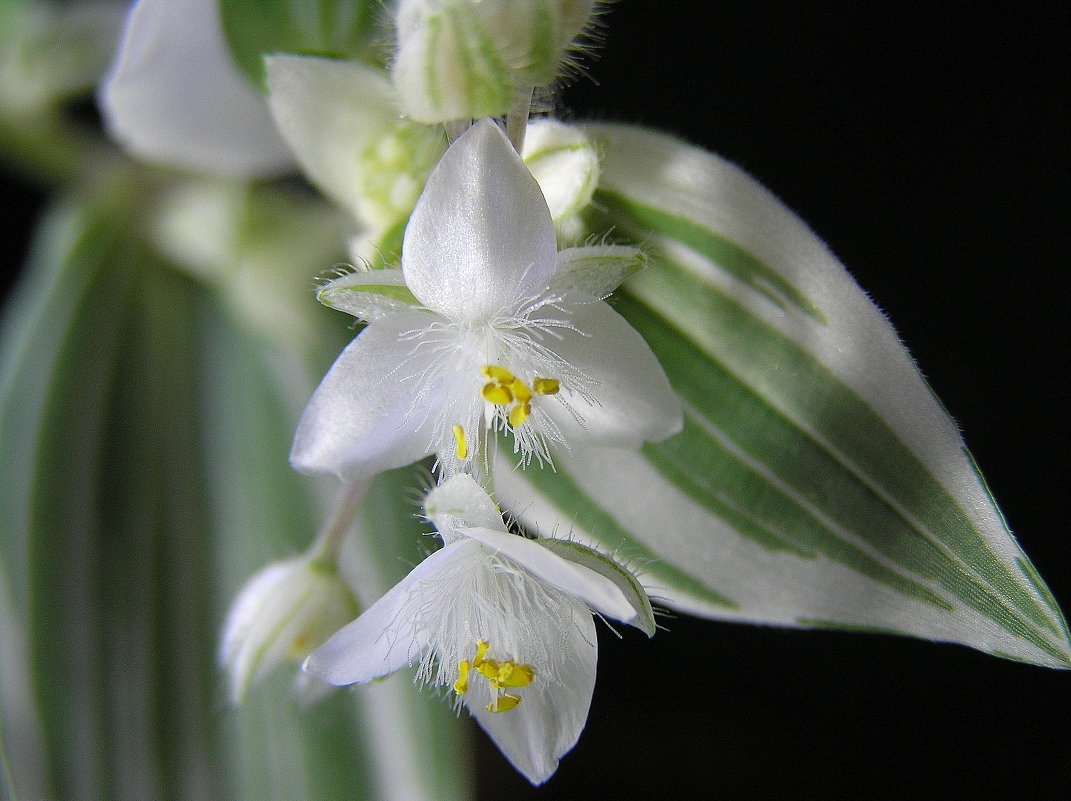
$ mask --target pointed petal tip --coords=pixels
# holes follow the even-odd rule
[[[511,308],[525,298],[534,297],[546,287],[557,263],[557,244],[550,211],[538,184],[499,128],[489,120],[480,120],[451,145],[432,172],[406,228],[402,247],[402,268],[407,286],[424,306],[450,319],[475,319],[487,313]]]

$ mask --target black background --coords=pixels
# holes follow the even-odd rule
[[[564,103],[575,117],[635,121],[674,132],[743,166],[799,213],[829,245],[890,318],[964,434],[1017,536],[1065,608],[1071,606],[1071,555],[1068,551],[1066,434],[1068,214],[1068,10],[1055,3],[987,7],[972,3],[790,3],[621,0],[606,17],[606,40],[589,72],[565,92]],[[1061,798],[1067,793],[1071,675],[996,659],[962,647],[880,636],[793,631],[671,618],[654,641],[628,630],[620,640],[601,630],[599,678],[588,724],[579,744],[544,788],[533,790],[482,736],[475,737],[480,799],[774,798]],[[18,265],[39,196],[16,179],[4,178],[3,262]]]

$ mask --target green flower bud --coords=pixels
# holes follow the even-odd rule
[[[391,73],[404,111],[414,120],[430,124],[455,120],[505,115],[532,87],[550,84],[561,74],[566,51],[591,19],[595,0],[400,0],[396,15],[398,49]]]

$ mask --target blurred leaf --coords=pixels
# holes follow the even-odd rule
[[[0,6],[0,116],[27,117],[39,114],[78,94],[90,91],[104,73],[118,40],[126,10],[122,3],[105,0],[83,0],[77,3],[5,1]]]
[[[38,238],[31,269],[5,314],[0,402],[0,558],[3,742],[14,797],[80,799],[398,799],[397,784],[427,798],[464,798],[466,769],[456,717],[402,683],[370,688],[377,696],[340,691],[308,710],[297,709],[287,675],[274,676],[242,709],[223,710],[226,696],[215,655],[222,618],[238,585],[267,561],[306,545],[320,522],[320,502],[285,461],[294,417],[307,396],[311,369],[249,332],[220,300],[151,253],[116,209],[138,207],[133,186],[107,191],[93,207],[63,207],[51,215]],[[381,551],[387,583],[400,567],[394,545],[414,542],[390,535]],[[375,530],[393,532],[395,524],[381,517]],[[406,508],[399,526],[413,525]]]
[[[1071,646],[1065,621],[1053,598],[1009,531],[949,416],[942,409],[888,323],[814,234],[756,181],[723,160],[666,136],[624,126],[599,125],[590,129],[604,151],[602,184],[594,203],[604,211],[591,230],[610,230],[642,244],[652,255],[652,266],[634,277],[616,299],[616,308],[648,339],[685,406],[684,432],[636,452],[580,452],[557,460],[557,470],[508,471],[498,488],[526,525],[548,532],[565,520],[579,540],[596,541],[647,566],[645,581],[671,607],[709,617],[776,624],[874,630],[964,643],[995,655],[1057,667],[1071,667]]]
[[[224,33],[239,66],[259,87],[264,85],[263,55],[277,53],[288,53],[358,59],[367,59],[378,15],[385,13],[381,2],[365,0],[219,0]]]
[[[464,741],[458,721],[449,708],[422,695],[401,676],[354,692],[340,689],[309,710],[297,711],[286,686],[293,674],[281,676],[254,691],[244,706],[224,713],[225,741],[232,745],[228,758],[237,781],[234,797],[248,799],[459,799],[467,797]],[[320,523],[320,504],[310,493],[310,483],[289,468],[286,457],[299,408],[311,393],[313,372],[239,323],[227,310],[212,306],[205,316],[200,354],[206,398],[206,441],[214,524],[219,608],[226,609],[245,580],[267,563],[294,554],[308,545]],[[420,558],[420,527],[409,499],[420,480],[411,469],[382,476],[372,484],[360,509],[350,558],[358,567],[353,578],[360,602],[367,606],[405,574],[409,565]]]

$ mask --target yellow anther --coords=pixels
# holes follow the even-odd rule
[[[531,412],[531,402],[525,402],[519,403],[512,408],[508,417],[510,425],[515,429],[525,422]]]
[[[533,379],[533,388],[535,392],[540,395],[552,395],[558,393],[559,389],[559,381],[554,378],[537,378]]]
[[[467,456],[467,445],[463,427],[459,425],[453,425],[452,430],[456,445],[455,450],[457,459],[465,459]]]
[[[486,707],[487,711],[494,712],[504,712],[514,708],[519,704],[521,700],[519,696],[509,694],[505,694],[500,696],[496,696],[493,702]]]
[[[453,684],[453,689],[456,694],[463,695],[468,691],[468,676],[470,665],[469,660],[463,660],[458,663],[458,670],[459,674],[457,679]]]
[[[485,658],[490,647],[486,641],[478,640],[476,646],[476,652],[472,661],[464,660],[458,663],[459,675],[452,688],[460,696],[467,692],[470,669],[474,668],[478,673],[486,678],[493,694],[493,700],[485,709],[494,712],[503,712],[515,707],[522,701],[519,696],[500,692],[506,687],[524,687],[531,683],[535,675],[535,669],[530,665],[519,663],[512,660],[500,661]]]
[[[525,403],[531,399],[532,393],[527,386],[519,379],[515,378],[509,383],[509,388],[515,400],[520,403]]]
[[[500,664],[498,679],[499,685],[503,687],[524,687],[531,683],[535,674],[534,668],[530,665],[518,663],[511,661]]]
[[[485,384],[480,393],[484,399],[495,405],[507,405],[513,401],[514,397],[509,387],[493,382]]]
[[[507,687],[524,687],[531,683],[535,672],[533,666],[517,663],[511,660],[499,663],[492,660],[484,660],[478,668],[479,672],[488,679],[493,688],[500,689]]]
[[[497,679],[499,674],[500,667],[498,662],[494,660],[482,660],[476,667],[479,673],[489,680],[492,686],[496,686]]]
[[[508,384],[514,380],[514,376],[510,371],[503,367],[498,365],[485,365],[480,368],[485,378],[489,380],[498,382],[502,384]]]

